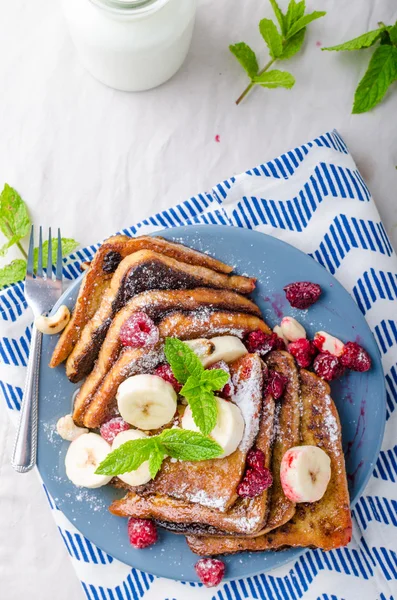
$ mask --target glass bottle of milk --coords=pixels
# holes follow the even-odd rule
[[[63,7],[69,26],[70,32],[82,62],[89,72],[101,82],[113,88],[126,91],[141,91],[153,88],[165,82],[175,74],[185,60],[191,41],[196,10],[196,0],[63,0]]]

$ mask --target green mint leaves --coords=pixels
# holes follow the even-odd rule
[[[295,55],[302,48],[307,25],[326,14],[322,11],[315,11],[305,15],[305,0],[298,1],[290,0],[286,15],[283,13],[275,0],[269,0],[275,14],[278,24],[267,18],[261,20],[259,24],[259,31],[268,48],[271,60],[260,70],[255,53],[248,45],[243,42],[228,46],[230,50],[245,70],[250,79],[250,83],[235,103],[239,104],[256,85],[269,88],[283,87],[288,89],[293,87],[295,80],[291,74],[285,71],[269,70],[276,60],[286,60]]]
[[[210,438],[200,433],[181,429],[166,429],[161,434],[146,438],[128,441],[112,452],[103,460],[97,469],[95,473],[110,476],[114,476],[136,470],[144,461],[149,461],[149,469],[151,477],[154,478],[160,469],[163,461],[166,456],[185,461],[198,461],[212,459],[221,455],[223,451],[220,445]]]
[[[381,102],[391,84],[397,80],[397,23],[392,26],[386,26],[382,24],[378,29],[366,33],[349,41],[336,46],[327,47],[322,49],[328,51],[344,51],[359,50],[368,48],[380,41],[380,45],[376,49],[371,59],[367,70],[357,88],[355,94],[352,114],[357,114],[369,111]]]
[[[0,287],[13,284],[23,279],[26,275],[27,255],[20,242],[24,238],[30,233],[31,223],[26,205],[17,191],[6,183],[0,195],[0,230],[7,240],[0,248],[0,257],[5,256],[9,248],[16,245],[25,259],[16,259],[4,267],[0,269]],[[74,240],[70,238],[62,238],[62,254],[66,255],[72,252],[78,247],[78,243]],[[43,243],[43,264],[46,264],[48,256],[48,241]],[[52,253],[53,261],[55,264],[57,253],[57,239],[53,239],[52,244]],[[38,250],[37,247],[34,251],[34,267],[37,268]]]
[[[191,407],[193,419],[202,434],[207,435],[214,429],[217,419],[217,405],[214,391],[221,390],[228,381],[228,374],[221,369],[205,370],[196,354],[190,349],[188,345],[175,338],[167,338],[165,342],[165,354],[174,375],[179,383],[183,384],[180,394],[185,397]]]

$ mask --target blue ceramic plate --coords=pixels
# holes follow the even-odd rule
[[[271,326],[279,323],[283,315],[296,316],[311,336],[318,330],[326,330],[342,340],[359,340],[372,356],[373,366],[369,372],[362,374],[351,372],[332,385],[333,396],[340,413],[349,485],[352,504],[357,500],[369,478],[378,455],[385,425],[385,388],[380,356],[373,336],[361,313],[347,291],[324,269],[308,256],[293,247],[267,235],[249,230],[222,226],[187,226],[158,232],[163,237],[183,243],[235,266],[236,272],[257,277],[258,283],[253,298],[261,309],[265,321]],[[160,576],[186,581],[198,581],[193,566],[197,559],[188,549],[184,537],[161,531],[159,543],[145,550],[135,550],[129,544],[125,519],[112,516],[106,508],[121,493],[108,486],[95,490],[77,489],[65,476],[64,459],[68,444],[55,433],[55,425],[58,419],[71,410],[72,397],[77,387],[66,379],[64,365],[52,370],[47,365],[56,342],[55,336],[44,336],[40,388],[38,466],[45,484],[59,507],[78,530],[104,551],[133,567]],[[297,558],[303,550],[290,549],[285,551],[254,554],[243,554],[227,557],[227,578],[233,579],[268,571]],[[300,280],[307,280],[319,283],[324,291],[321,300],[307,311],[292,310],[284,297],[283,288],[286,284]],[[77,279],[59,302],[73,307],[81,281]]]

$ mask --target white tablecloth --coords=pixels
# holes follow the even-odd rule
[[[311,26],[303,53],[280,68],[290,69],[298,81],[293,90],[258,90],[239,108],[233,103],[246,84],[245,76],[228,51],[227,44],[244,39],[261,53],[264,47],[256,27],[259,19],[272,13],[267,3],[254,0],[199,0],[199,11],[191,52],[182,70],[166,86],[134,96],[105,88],[90,77],[78,63],[58,3],[53,0],[1,0],[0,5],[0,67],[1,83],[0,106],[0,181],[15,186],[28,203],[34,222],[43,225],[61,226],[64,233],[86,245],[211,186],[217,182],[336,127],[343,136],[371,190],[392,241],[397,244],[397,204],[395,196],[397,178],[396,95],[389,94],[381,107],[366,115],[350,115],[353,94],[371,51],[345,54],[321,53],[320,44],[331,45],[375,27],[379,19],[391,24],[397,20],[397,8],[394,0],[310,0],[311,9],[326,9],[329,15]],[[83,597],[35,475],[16,475],[9,465],[14,430],[1,412],[0,421],[0,563],[1,597],[17,600],[29,594],[30,600],[63,600]]]

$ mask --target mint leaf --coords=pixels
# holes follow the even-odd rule
[[[78,242],[71,238],[62,238],[62,256],[66,256],[71,253],[79,246]],[[52,261],[55,266],[57,258],[58,242],[57,238],[52,238]],[[43,265],[47,265],[48,255],[48,240],[43,243]],[[34,248],[34,267],[36,270],[38,263],[38,248]]]
[[[262,19],[259,24],[259,28],[260,32],[266,43],[269,49],[270,54],[273,59],[277,58],[282,55],[283,49],[282,38],[277,29],[276,25],[271,20],[267,19]]]
[[[377,48],[372,57],[367,71],[358,86],[355,94],[353,110],[353,114],[358,114],[368,111],[378,104],[383,98],[390,84],[397,79],[397,47],[386,45],[382,45]]]
[[[279,56],[279,60],[283,60],[288,59],[295,55],[301,48],[303,44],[306,32],[306,28],[302,29],[296,34],[285,42],[281,56]]]
[[[170,456],[177,459],[185,461],[200,461],[215,458],[223,453],[223,449],[218,443],[202,434],[188,430],[174,429],[167,429],[160,434],[159,438],[166,453]]]
[[[105,459],[100,464],[94,473],[112,476],[136,470],[144,462],[149,459],[152,451],[156,444],[156,436],[128,441],[115,450],[109,453]]]
[[[201,375],[200,381],[205,384],[206,388],[208,386],[210,390],[214,391],[221,390],[227,383],[229,379],[229,375],[224,370],[220,369],[212,369],[210,370],[205,370]]]
[[[281,32],[284,34],[286,30],[285,19],[285,17],[283,13],[277,3],[276,0],[269,0],[280,26]]]
[[[150,454],[149,461],[149,468],[150,476],[154,479],[160,469],[164,459],[165,455],[162,449],[159,445],[154,445]]]
[[[288,31],[286,36],[288,40],[301,30],[305,28],[309,23],[326,15],[326,11],[315,11],[311,13],[303,16],[296,21]]]
[[[29,233],[31,223],[26,206],[19,194],[11,187],[6,183],[0,197],[0,229],[5,236],[9,241],[8,247],[16,243]]]
[[[289,73],[285,71],[273,70],[272,71],[268,71],[254,78],[254,82],[264,87],[271,88],[284,87],[289,89],[293,87],[295,80],[293,76]]]
[[[230,50],[245,70],[251,79],[258,73],[259,68],[256,56],[254,52],[248,45],[243,42],[228,46]]]
[[[386,29],[383,27],[366,33],[341,44],[335,46],[327,47],[322,48],[322,51],[350,51],[368,48],[377,42],[381,35]]]
[[[396,46],[397,46],[397,21],[396,24],[388,29],[388,31],[391,43]]]
[[[193,351],[188,346],[181,341],[175,338],[167,338],[165,342],[165,354],[172,371],[178,382],[184,384],[190,376],[198,376],[204,369],[199,359]]]
[[[185,389],[186,386],[183,387],[180,393],[186,398],[191,408],[193,419],[196,425],[204,435],[208,435],[215,427],[217,420],[217,404],[216,399],[212,391],[207,389],[203,385],[194,387],[192,385],[189,389]]]
[[[287,11],[285,19],[286,32],[288,33],[291,28],[299,19],[303,17],[305,10],[305,1],[303,0],[297,3],[294,0],[290,0]]]
[[[11,263],[0,269],[0,287],[13,284],[24,279],[26,274],[26,270],[27,264],[25,260],[19,259],[15,259]]]

